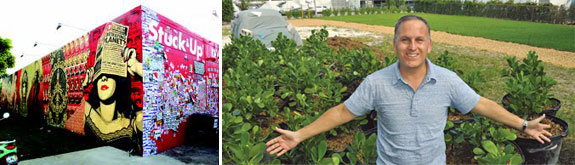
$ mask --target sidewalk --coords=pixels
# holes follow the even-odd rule
[[[104,146],[102,147],[79,151],[57,155],[23,161],[18,164],[24,165],[33,164],[33,165],[52,164],[75,164],[92,165],[115,164],[128,165],[135,164],[133,165],[150,164],[171,164],[169,165],[185,164],[185,163],[165,155],[154,155],[147,157],[131,156],[125,151],[108,146]]]

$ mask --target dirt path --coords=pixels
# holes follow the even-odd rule
[[[497,52],[506,54],[520,58],[525,58],[528,50],[536,51],[539,58],[543,61],[570,68],[575,68],[575,52],[560,51],[552,49],[536,47],[527,45],[508,42],[499,41],[477,37],[456,35],[438,31],[432,31],[431,33],[433,41],[473,48],[477,49]],[[297,20],[288,20],[289,23],[296,27],[309,26],[328,26],[341,27],[365,31],[369,31],[379,33],[390,34],[394,34],[394,28],[385,26],[370,25],[355,23],[314,19],[299,19]]]

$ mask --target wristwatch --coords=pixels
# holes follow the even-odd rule
[[[528,123],[527,119],[526,121],[525,119],[522,126],[522,129],[523,133],[527,127]]]

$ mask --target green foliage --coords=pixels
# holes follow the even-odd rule
[[[335,9],[331,9],[333,13],[333,16],[339,16],[340,14],[340,10],[333,8]]]
[[[366,140],[366,135],[362,132],[359,131],[354,134],[354,139],[353,143],[349,146],[348,147],[349,153],[348,151],[346,155],[349,160],[350,160],[350,164],[374,164],[376,163],[377,155],[376,143],[377,135],[375,134],[371,134]]]
[[[223,48],[223,53],[226,54],[223,65],[223,79],[224,89],[222,94],[225,101],[223,108],[223,136],[224,142],[223,155],[236,163],[258,163],[259,155],[239,155],[230,150],[247,151],[242,142],[237,140],[245,131],[251,139],[248,143],[254,145],[264,142],[267,137],[261,137],[264,131],[268,131],[273,137],[278,135],[271,129],[279,125],[270,125],[266,119],[276,116],[280,117],[289,130],[297,130],[312,122],[328,109],[338,104],[351,95],[348,87],[357,87],[362,80],[369,74],[382,68],[383,66],[368,49],[356,50],[341,50],[336,53],[327,45],[326,41],[328,34],[327,30],[323,29],[317,31],[312,31],[312,35],[306,39],[302,47],[297,47],[295,42],[281,35],[270,44],[276,49],[268,50],[260,41],[244,36],[232,39],[232,43]],[[287,152],[284,156],[277,158],[284,162],[311,164],[338,163],[343,162],[340,155],[327,155],[322,143],[325,143],[325,135],[321,134],[304,141],[299,147]],[[361,117],[337,128],[338,130],[349,131],[367,123],[365,117]],[[271,130],[261,130],[266,128]]]
[[[506,58],[509,68],[503,71],[503,76],[509,77],[505,83],[505,90],[509,95],[507,98],[509,104],[504,106],[513,113],[518,115],[526,119],[530,116],[537,115],[541,113],[545,105],[550,105],[551,103],[549,99],[552,97],[551,88],[558,83],[552,78],[546,75],[543,62],[539,60],[535,52],[529,51],[526,59],[523,59],[523,63],[521,65],[515,57],[510,57]]]
[[[290,19],[293,17],[293,11],[289,10],[291,11],[285,11],[285,13],[284,13],[287,18]]]
[[[481,164],[518,164],[522,161],[521,157],[510,142],[516,139],[515,130],[507,129],[500,126],[501,124],[482,116],[477,116],[473,123],[467,121],[461,124],[460,127],[453,128],[453,123],[448,123],[445,128],[445,130],[449,130],[447,134],[445,134],[445,140],[450,148],[460,145],[460,143],[466,141],[473,147],[474,158]]]
[[[259,163],[263,158],[263,153],[266,147],[264,143],[258,143],[256,144],[251,141],[247,132],[242,132],[240,138],[240,143],[234,144],[229,144],[228,148],[233,154],[234,155],[228,158],[231,159],[233,163],[240,164],[259,164]]]
[[[332,12],[332,9],[324,9],[322,12],[322,16],[327,16],[327,17],[331,16]]]
[[[6,69],[14,67],[15,62],[15,58],[10,51],[11,47],[12,49],[12,44],[10,39],[0,37],[0,76],[5,76],[6,74]]]
[[[491,0],[486,3],[471,1],[456,1],[434,0],[424,0],[420,1],[415,1],[415,11],[419,12],[452,15],[457,15],[478,16],[512,20],[525,21],[559,24],[567,24],[575,21],[575,17],[568,17],[573,14],[561,6],[554,6],[550,3],[546,3],[538,5],[536,3],[530,2],[515,5],[513,1],[508,1],[504,3],[500,0]]]
[[[226,22],[230,22],[232,19],[234,10],[233,8],[233,4],[232,0],[222,0],[222,21]]]
[[[249,3],[253,0],[239,0],[239,4],[236,4],[240,10],[247,10],[249,6]]]
[[[421,13],[399,13],[395,14],[369,15],[363,15],[344,17],[324,17],[320,19],[343,21],[373,25],[381,25],[393,27],[398,19],[402,16],[412,14],[420,16],[432,23],[431,30],[441,31],[460,35],[481,37],[501,41],[525,44],[534,46],[561,50],[575,52],[575,46],[571,43],[575,43],[575,37],[566,34],[575,34],[575,30],[572,26],[538,23],[500,19],[487,18],[481,17],[474,17],[450,15],[431,14]],[[573,17],[575,20],[575,7],[573,7]],[[521,29],[519,32],[517,29]]]
[[[449,53],[446,49],[437,59],[434,63],[437,65],[445,68],[455,72],[459,75],[463,74],[462,73],[462,72],[459,68],[455,66],[455,64],[457,61],[456,59],[450,56],[449,57]]]

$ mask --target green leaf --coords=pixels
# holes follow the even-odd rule
[[[507,153],[514,153],[515,151],[515,149],[513,145],[509,144],[505,146],[504,152]]]
[[[289,93],[291,92],[287,92],[281,95],[282,100],[283,99],[284,99],[291,94]]]
[[[339,92],[342,93],[346,91],[347,91],[347,87],[345,86],[342,88],[341,88]]]
[[[486,153],[480,148],[474,148],[473,151],[474,154],[477,155],[483,155]]]
[[[232,114],[233,116],[237,116],[240,115],[241,111],[237,109],[233,111]]]
[[[246,132],[242,132],[240,135],[240,143],[241,147],[245,147],[243,146],[248,145],[249,139],[249,134]]]
[[[227,112],[231,111],[233,105],[230,103],[225,103],[223,106],[224,111],[228,111]]]
[[[280,165],[281,163],[282,162],[278,159],[274,159],[271,164],[276,165]]]
[[[460,143],[464,140],[464,136],[461,136],[461,135],[457,137],[455,141],[457,145],[458,144]]]
[[[259,129],[260,129],[259,126],[255,125],[252,129],[252,131],[254,134],[258,133]]]
[[[324,140],[320,142],[318,146],[318,158],[320,158],[324,157],[325,154],[327,150],[327,145],[325,140]]]
[[[260,162],[263,158],[263,153],[265,148],[265,144],[263,143],[258,143],[258,144],[252,147],[251,148],[249,152],[250,152],[250,158],[251,156],[250,163],[259,164]]]
[[[488,140],[484,141],[482,141],[482,147],[489,153],[491,153],[497,155],[499,154],[499,152],[496,146],[492,141]]]
[[[252,99],[251,96],[247,96],[246,98],[247,102],[251,104],[252,103]]]
[[[521,164],[523,160],[522,159],[521,155],[517,154],[513,154],[513,155],[510,160],[509,164],[513,165],[520,164]]]
[[[244,123],[241,128],[241,132],[245,132],[250,130],[252,127],[250,123]]]
[[[315,90],[312,88],[306,88],[304,91],[305,93],[310,94],[315,93]]]
[[[451,142],[453,139],[451,135],[449,134],[445,134],[444,137],[446,142]]]
[[[320,92],[319,95],[321,97],[326,98],[327,96],[324,92]]]

